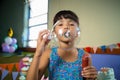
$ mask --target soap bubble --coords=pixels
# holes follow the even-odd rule
[[[54,32],[52,35],[52,38],[49,44],[49,47],[58,47],[59,46],[59,42],[58,37],[62,37],[63,42],[64,41],[67,40],[65,41],[70,41],[74,40],[74,46],[77,47],[79,46],[80,38],[80,34],[74,33],[69,30],[63,31],[61,28],[58,32],[58,34],[57,36]],[[76,34],[77,34],[77,35],[76,36]]]

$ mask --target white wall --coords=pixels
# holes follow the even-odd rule
[[[63,10],[71,10],[75,12],[79,17],[80,21],[81,35],[80,40],[79,47],[94,46],[108,45],[120,42],[120,10],[120,0],[49,0],[49,18],[48,23],[49,21],[49,29],[52,25],[52,21],[54,16],[58,11]]]

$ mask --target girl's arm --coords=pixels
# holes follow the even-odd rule
[[[46,55],[49,51],[50,50],[44,50],[46,49],[46,45],[48,44],[50,40],[48,40],[49,32],[48,30],[44,30],[40,32],[38,36],[37,45],[36,50],[34,55],[33,60],[27,73],[27,80],[38,80],[40,78],[39,75],[41,76],[43,73],[48,64],[48,60],[49,62],[48,57],[50,56]],[[41,65],[40,69],[39,66],[39,65]],[[45,37],[43,36],[46,35]],[[43,62],[44,60],[44,64]]]
[[[26,80],[38,80],[38,65],[40,61],[40,59],[41,57],[34,56],[33,59],[33,60],[27,73],[27,77]]]
[[[47,49],[43,54],[40,59],[39,66],[39,71],[38,76],[39,74],[38,79],[39,80],[40,80],[47,68],[49,63],[50,53],[51,53],[51,49]]]
[[[46,70],[47,66],[48,68],[49,60],[49,55],[51,50],[49,49],[47,49],[42,55],[38,57],[39,56],[34,56],[32,63],[27,74],[27,80],[40,80]]]

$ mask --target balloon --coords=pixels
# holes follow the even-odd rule
[[[15,47],[11,46],[10,47],[9,52],[12,53],[15,51]]]
[[[11,53],[15,52],[15,51],[18,47],[19,46],[15,43],[17,43],[17,39],[15,38],[10,38],[13,36],[13,32],[12,28],[9,28],[8,32],[8,36],[4,39],[5,43],[2,43],[1,47],[2,45],[2,50],[3,52],[7,52]]]
[[[9,45],[10,44],[12,43],[12,38],[8,37],[5,38],[5,43]]]
[[[18,48],[18,45],[16,44],[11,45],[16,49]]]
[[[16,44],[17,42],[16,38],[12,38],[12,44]]]
[[[2,47],[3,47],[9,44],[3,43],[2,43]]]
[[[3,53],[4,52],[9,52],[10,47],[8,46],[10,45],[4,45],[6,46],[2,46]]]

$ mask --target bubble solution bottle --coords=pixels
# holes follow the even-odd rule
[[[89,59],[90,55],[88,54],[84,54],[82,58],[82,69],[83,69],[89,65]],[[87,80],[84,78],[83,76],[83,80]]]

